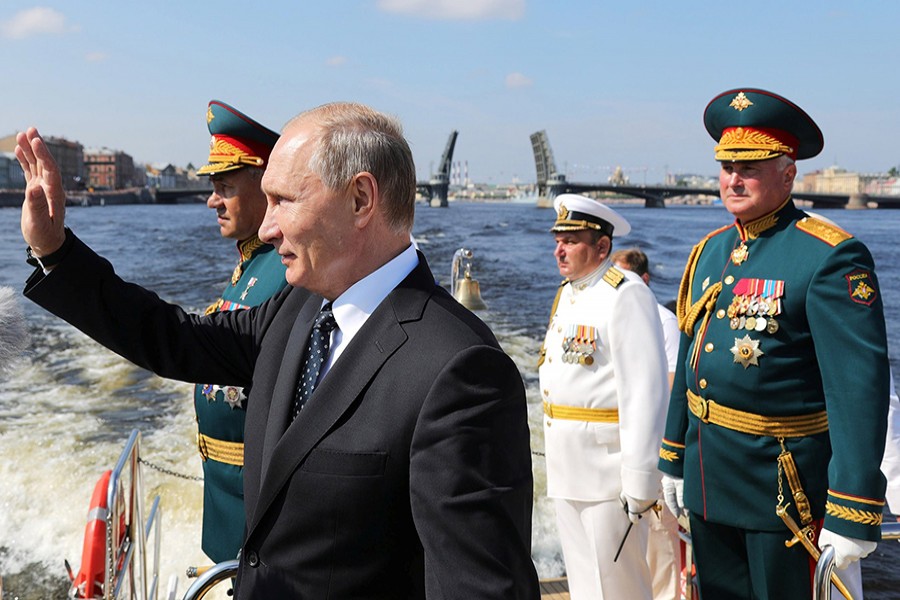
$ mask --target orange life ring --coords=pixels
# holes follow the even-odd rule
[[[81,564],[79,572],[73,580],[69,595],[70,598],[102,598],[105,579],[105,552],[108,508],[107,495],[111,471],[107,470],[101,476],[95,486],[92,496],[85,529]]]

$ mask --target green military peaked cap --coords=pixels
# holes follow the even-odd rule
[[[265,127],[241,112],[225,103],[217,100],[211,100],[208,105],[207,116],[208,129],[212,136],[210,142],[209,164],[198,169],[197,175],[211,175],[250,166],[264,167],[280,134]]]
[[[724,92],[715,97],[707,106],[704,113],[704,123],[708,132],[717,142],[715,158],[719,161],[744,161],[765,160],[785,154],[796,160],[810,158],[820,153],[824,145],[822,132],[810,116],[794,103],[774,93],[755,88],[739,88]]]

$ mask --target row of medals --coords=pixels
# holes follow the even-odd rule
[[[726,312],[730,320],[729,325],[732,330],[763,331],[773,334],[778,331],[779,325],[774,316],[781,314],[781,299],[753,296],[740,295],[734,297]]]
[[[573,324],[566,327],[566,331],[562,343],[563,352],[562,359],[565,363],[574,364],[580,364],[588,366],[592,365],[594,360],[592,354],[596,351],[597,347],[596,341],[597,335],[596,327]]]
[[[210,384],[202,385],[201,392],[211,404],[216,401],[216,392],[221,390],[223,393],[223,399],[232,409],[242,406],[242,402],[243,388],[234,386],[222,386]]]

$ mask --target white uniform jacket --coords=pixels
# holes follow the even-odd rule
[[[900,398],[897,393],[892,375],[890,381],[890,400],[888,413],[887,432],[884,452],[881,469],[887,480],[886,498],[891,512],[896,515],[900,513]]]
[[[543,359],[539,369],[540,387],[545,406],[544,427],[548,497],[582,501],[601,501],[617,499],[622,491],[635,498],[650,499],[658,497],[661,474],[656,467],[665,418],[668,392],[666,355],[656,300],[650,288],[633,273],[618,270],[607,260],[590,276],[564,285],[546,334]],[[618,409],[618,422],[593,422],[548,416],[547,405],[590,409]],[[584,350],[580,363],[572,348]],[[581,339],[580,346],[573,344],[572,337]]]

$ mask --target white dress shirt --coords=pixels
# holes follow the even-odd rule
[[[378,269],[356,283],[332,302],[332,309],[338,327],[332,332],[328,358],[320,372],[319,381],[324,377],[370,316],[391,291],[415,269],[419,262],[416,248],[412,244],[399,255]]]

